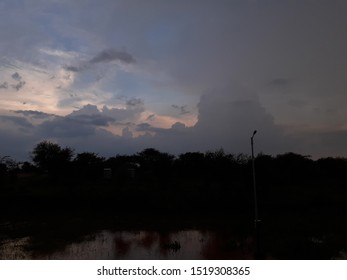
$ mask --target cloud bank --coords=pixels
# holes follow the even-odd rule
[[[311,152],[318,153],[317,149],[322,143],[328,148],[325,152],[333,153],[343,148],[343,143],[346,139],[346,133],[328,133],[324,135],[304,134],[297,138],[284,134],[284,129],[274,123],[274,118],[262,107],[255,93],[238,87],[231,86],[221,89],[207,92],[202,96],[198,105],[199,111],[198,120],[195,125],[188,127],[183,123],[177,122],[168,128],[159,128],[145,122],[137,124],[133,122],[143,110],[145,105],[141,99],[132,99],[127,101],[127,108],[121,109],[104,107],[99,109],[96,105],[88,105],[65,116],[59,116],[33,111],[16,111],[14,116],[0,116],[1,127],[10,126],[18,129],[2,131],[1,149],[0,154],[6,154],[9,150],[20,159],[28,159],[28,153],[37,142],[44,140],[49,140],[75,148],[76,152],[91,151],[106,156],[135,153],[149,147],[153,147],[162,151],[177,154],[192,151],[202,151],[215,150],[221,148],[230,153],[250,153],[250,138],[254,129],[258,130],[255,141],[256,153],[277,154],[293,151],[310,153]],[[116,135],[110,129],[113,125],[121,127],[122,134]],[[321,140],[313,144],[309,140],[311,136]],[[17,148],[9,141],[12,137],[16,138]],[[331,145],[339,138],[340,146]],[[140,136],[134,137],[133,132],[141,132]],[[39,119],[40,123],[34,125],[32,121]],[[232,96],[229,91],[238,91]]]

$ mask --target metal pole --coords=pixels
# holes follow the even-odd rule
[[[256,247],[255,258],[257,259],[261,259],[260,246],[260,231],[258,223],[260,222],[258,214],[258,202],[256,185],[255,170],[254,150],[253,146],[254,144],[253,138],[257,132],[255,129],[251,138],[251,142],[252,160],[252,165],[253,181],[254,201],[254,214],[255,238]]]
[[[251,138],[251,142],[252,160],[252,164],[253,182],[254,200],[254,205],[255,223],[255,227],[257,227],[257,223],[259,219],[258,218],[258,213],[257,196],[256,186],[255,171],[255,165],[254,156],[253,139],[257,131],[255,130]]]

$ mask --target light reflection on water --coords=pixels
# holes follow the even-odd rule
[[[113,231],[104,230],[90,236],[87,236],[84,241],[67,245],[64,249],[60,251],[41,254],[35,251],[29,252],[24,249],[30,238],[25,238],[5,241],[0,248],[0,255],[1,259],[92,259],[96,260],[109,259],[125,259],[129,260],[134,259],[253,259],[252,245],[252,241],[249,237],[242,240],[238,240],[227,234],[209,231],[188,230],[173,232],[137,231]]]

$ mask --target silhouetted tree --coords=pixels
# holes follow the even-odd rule
[[[203,153],[197,152],[186,152],[188,153],[181,154],[178,158],[175,163],[176,168],[179,175],[184,177],[185,178],[194,178],[198,179],[202,178],[205,173],[205,156]]]
[[[26,161],[22,163],[21,166],[21,172],[28,173],[34,172],[37,171],[37,167],[36,167],[31,163],[27,161]]]
[[[140,171],[142,171],[143,175],[147,177],[157,178],[162,179],[167,177],[171,170],[174,158],[174,156],[167,153],[162,153],[157,150],[152,148],[148,148],[137,154],[137,160],[140,165]]]
[[[319,179],[322,184],[322,182],[329,183],[337,183],[345,185],[345,174],[347,174],[347,159],[345,158],[335,158],[330,157],[326,158],[322,158],[317,160],[315,164],[315,173],[317,174],[317,178]]]
[[[8,156],[2,156],[4,157],[0,157],[0,177],[2,182],[8,181],[11,183],[15,181],[16,180],[19,168],[19,166],[18,162],[17,162]]]
[[[225,154],[224,150],[223,149],[219,149],[215,151],[209,151],[205,153],[205,161],[207,164],[207,171],[211,176],[214,181],[225,182],[226,184],[226,180],[231,176],[233,172],[231,163],[234,162],[234,157],[233,155]]]
[[[275,171],[277,175],[281,176],[281,181],[286,184],[295,183],[303,183],[312,178],[311,173],[313,165],[313,161],[310,158],[310,156],[297,154],[291,152],[280,155],[275,158],[275,167],[276,167]]]
[[[88,152],[78,153],[74,160],[75,169],[76,169],[79,175],[79,177],[84,177],[81,179],[96,179],[101,177],[102,176],[103,164],[105,160],[105,158],[101,157],[94,153]]]
[[[261,154],[262,153],[258,154],[255,160],[255,164],[256,174],[257,184],[260,186],[264,185],[267,186],[275,181],[275,160],[271,155]]]
[[[104,166],[107,168],[111,168],[113,176],[113,177],[117,183],[123,182],[129,180],[127,179],[132,179],[137,176],[137,170],[139,165],[138,163],[138,159],[137,155],[116,155],[116,156],[108,158],[109,159],[105,160]]]
[[[57,174],[62,171],[66,171],[68,168],[74,153],[72,149],[68,147],[62,148],[57,144],[47,141],[43,141],[36,145],[31,154],[33,162],[39,167],[42,171],[47,172],[51,175]]]

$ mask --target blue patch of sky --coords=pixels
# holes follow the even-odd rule
[[[180,106],[187,105],[193,107],[196,105],[197,101],[195,97],[186,95],[169,87],[160,87],[153,85],[153,81],[144,76],[142,76],[137,73],[118,71],[114,79],[109,80],[105,83],[100,83],[100,90],[113,94],[114,99],[106,100],[107,104],[111,106],[130,98],[138,98],[143,99],[146,109],[164,115],[168,114],[168,111],[172,110],[171,105],[176,104]],[[73,87],[77,88],[81,91],[90,89],[91,80],[95,79],[94,72],[89,70],[84,72],[74,83]],[[111,103],[115,102],[115,104]]]
[[[179,92],[174,90],[169,87],[160,87],[155,85],[152,80],[149,79],[136,73],[123,72],[121,71],[117,73],[117,76],[113,82],[107,85],[104,89],[108,91],[113,91],[116,87],[122,95],[130,97],[138,97],[144,100],[146,105],[150,107],[155,104],[155,106],[166,104],[176,104],[188,99],[186,98],[188,97]]]
[[[36,18],[37,23],[42,31],[46,34],[49,39],[49,45],[48,47],[65,51],[73,51],[80,52],[83,48],[83,44],[80,40],[68,33],[64,34],[64,29],[58,24],[61,22],[69,22],[69,13],[65,7],[59,3],[55,2],[45,6],[44,10],[40,13],[38,18]]]
[[[107,85],[107,90],[111,90],[112,88],[111,87],[115,86],[120,89],[124,95],[133,95],[137,94],[142,95],[143,90],[148,87],[148,82],[143,77],[138,75],[139,74],[134,73],[119,71],[116,76],[112,84]]]

